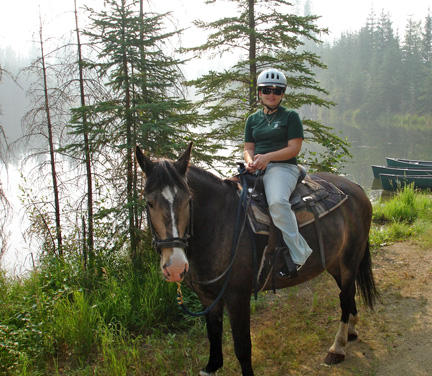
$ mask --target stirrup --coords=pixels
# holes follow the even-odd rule
[[[294,278],[298,276],[298,267],[293,261],[290,252],[289,248],[285,247],[277,247],[275,250],[275,262],[280,252],[282,252],[283,259],[285,263],[283,267],[277,271],[278,276],[283,277],[285,277]]]

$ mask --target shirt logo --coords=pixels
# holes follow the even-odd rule
[[[275,121],[273,124],[273,129],[278,129],[281,123],[280,121]]]

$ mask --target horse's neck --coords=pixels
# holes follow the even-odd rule
[[[189,241],[188,257],[191,262],[191,266],[192,280],[207,280],[215,277],[221,274],[226,268],[229,263],[230,252],[235,225],[238,202],[238,196],[236,192],[236,186],[230,184],[203,170],[194,168],[189,171],[187,178],[189,187],[192,192],[193,202],[193,234]]]
[[[194,167],[189,170],[187,178],[188,180],[188,184],[192,192],[195,211],[200,217],[205,216],[209,218],[220,216],[229,217],[230,210],[225,209],[223,208],[236,207],[236,205],[227,205],[232,200],[236,200],[235,188],[227,184],[221,179],[210,173],[202,169]],[[225,214],[224,210],[227,211]]]

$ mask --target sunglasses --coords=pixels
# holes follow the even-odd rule
[[[280,95],[284,93],[284,90],[281,88],[275,88],[265,87],[263,88],[262,89],[262,93],[266,95],[271,94],[269,93],[274,93],[276,95]]]

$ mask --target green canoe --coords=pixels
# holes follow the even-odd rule
[[[432,169],[432,161],[412,160],[409,159],[395,158],[386,157],[387,165],[387,166],[396,167],[404,167],[411,168],[422,167],[426,167],[430,166]]]

